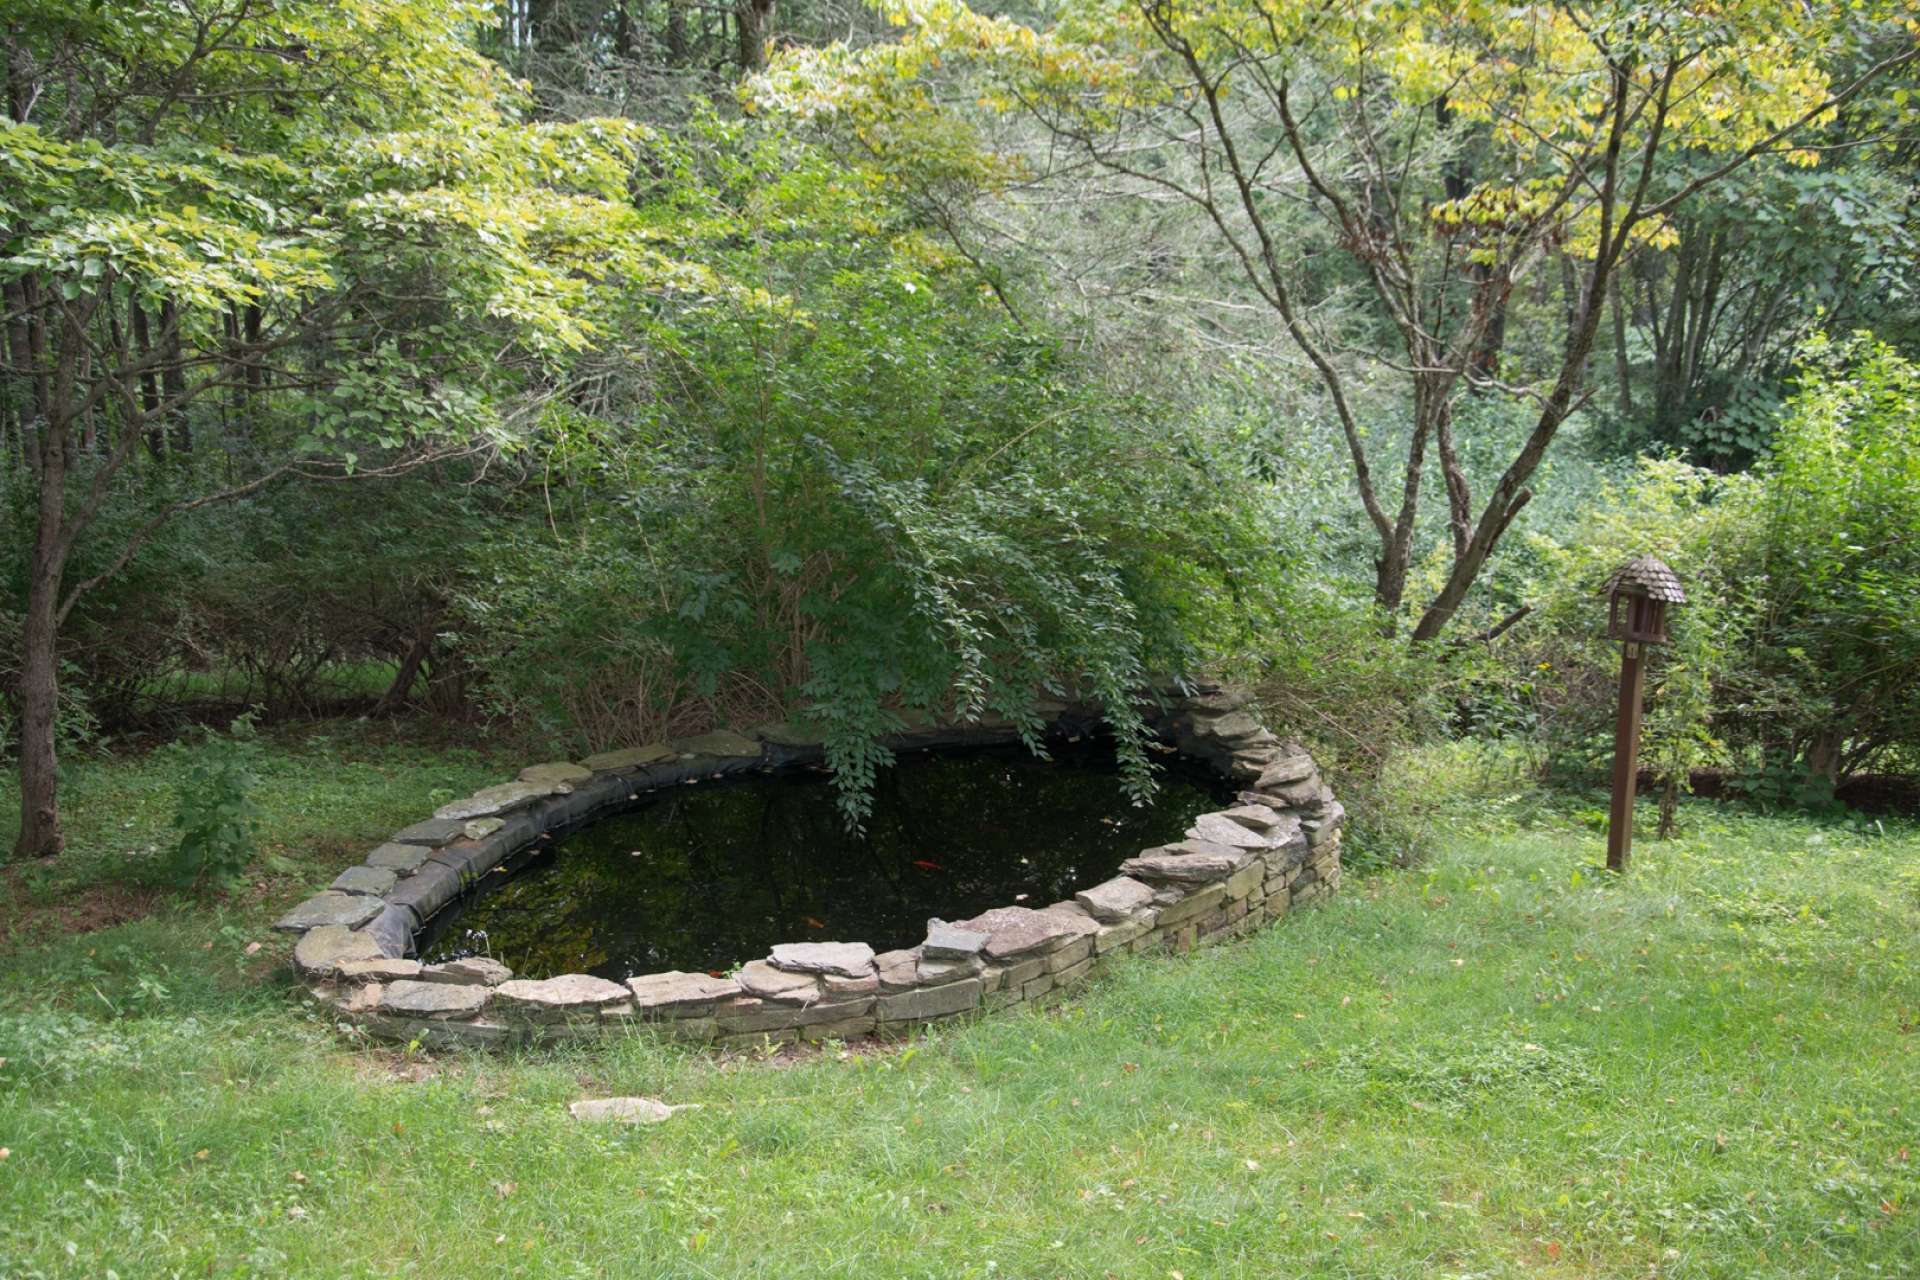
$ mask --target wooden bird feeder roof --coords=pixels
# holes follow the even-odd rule
[[[1664,562],[1650,555],[1643,555],[1630,560],[1611,575],[1605,587],[1605,594],[1611,597],[1621,595],[1638,596],[1668,604],[1684,604],[1686,596],[1677,576]]]

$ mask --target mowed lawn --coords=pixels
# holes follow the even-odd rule
[[[587,1051],[427,1056],[356,1044],[301,1006],[266,924],[275,908],[432,799],[492,776],[483,753],[305,739],[278,743],[268,803],[273,862],[263,880],[211,908],[131,895],[120,908],[143,918],[75,935],[54,907],[88,875],[161,833],[165,765],[136,761],[80,768],[75,794],[125,816],[81,826],[71,873],[8,881],[20,919],[0,969],[0,1276],[599,1277],[1914,1277],[1920,1265],[1920,828],[1887,822],[1768,817],[1703,803],[1685,805],[1678,839],[1643,842],[1623,883],[1593,871],[1603,841],[1588,803],[1519,790],[1463,796],[1424,866],[1349,879],[1341,898],[1248,940],[1181,958],[1133,960],[1066,1004],[952,1027],[884,1052],[714,1056],[633,1037]],[[697,1106],[653,1127],[598,1127],[569,1118],[570,1100],[629,1092]]]

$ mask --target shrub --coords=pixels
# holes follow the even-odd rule
[[[1920,414],[1920,368],[1862,335],[1843,343],[1815,342],[1777,428],[1771,452],[1751,474],[1722,477],[1671,460],[1645,459],[1624,484],[1605,486],[1590,510],[1560,539],[1534,538],[1538,570],[1525,589],[1541,615],[1509,653],[1506,678],[1530,702],[1554,770],[1595,780],[1611,753],[1617,646],[1605,639],[1600,590],[1611,569],[1635,554],[1656,554],[1677,570],[1689,594],[1688,604],[1670,613],[1673,644],[1653,651],[1643,755],[1672,799],[1694,768],[1727,767],[1736,786],[1773,802],[1816,803],[1847,775],[1886,766],[1912,771],[1920,760]]]
[[[186,769],[178,786],[173,826],[179,836],[162,865],[162,877],[174,887],[187,888],[232,880],[243,873],[254,854],[261,812],[250,795],[256,785],[260,746],[255,737],[252,712],[234,719],[226,734],[203,728],[197,743],[173,748],[182,755]]]

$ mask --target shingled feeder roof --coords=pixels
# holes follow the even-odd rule
[[[1634,558],[1615,571],[1606,584],[1605,593],[1610,597],[1624,590],[1636,595],[1671,604],[1685,604],[1686,597],[1677,576],[1664,562],[1653,556],[1647,555]]]

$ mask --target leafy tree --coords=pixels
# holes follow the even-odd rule
[[[801,115],[835,119],[918,185],[957,179],[985,187],[1033,172],[1030,153],[984,156],[969,98],[1039,124],[1047,156],[1102,173],[1143,198],[1180,201],[1201,212],[1225,252],[1321,380],[1346,444],[1351,478],[1376,540],[1374,597],[1391,617],[1405,606],[1429,469],[1437,470],[1446,499],[1449,566],[1437,590],[1415,610],[1414,640],[1431,640],[1445,629],[1532,492],[1529,484],[1561,426],[1589,392],[1588,365],[1618,271],[1638,253],[1674,243],[1674,218],[1757,157],[1777,154],[1810,165],[1818,156],[1797,146],[1804,132],[1916,57],[1911,23],[1893,10],[1764,0],[1691,10],[1627,0],[1595,6],[1300,5],[1234,0],[1115,0],[1065,7],[1045,30],[984,16],[953,0],[890,0],[881,6],[908,31],[894,46],[787,56],[758,91],[760,100]],[[1478,495],[1455,437],[1457,398],[1470,388],[1512,395],[1532,405],[1532,424]],[[1409,419],[1398,459],[1385,460],[1354,393],[1354,351],[1365,377],[1398,379]],[[1555,265],[1565,274],[1563,311],[1529,316],[1532,351],[1505,359],[1507,315],[1522,285]],[[1873,40],[1893,48],[1837,81],[1824,67]],[[1366,299],[1355,324],[1330,327],[1325,304],[1351,292]],[[1298,252],[1297,210],[1321,224],[1323,254]]]
[[[4,402],[36,513],[24,597],[18,691],[23,816],[16,852],[43,856],[61,849],[55,749],[59,629],[84,594],[123,567],[152,533],[177,515],[304,475],[388,474],[449,451],[510,446],[568,386],[569,362],[606,333],[595,317],[631,290],[715,289],[709,276],[666,256],[662,229],[644,226],[625,196],[644,131],[620,120],[525,126],[521,92],[469,42],[487,8],[425,0],[225,1],[175,5],[57,0],[10,7],[0,27],[8,115],[0,126],[0,280],[4,282]],[[163,477],[180,492],[110,548],[86,548],[97,571],[71,582],[67,569],[116,493]],[[212,448],[194,433],[195,420],[227,428]]]

